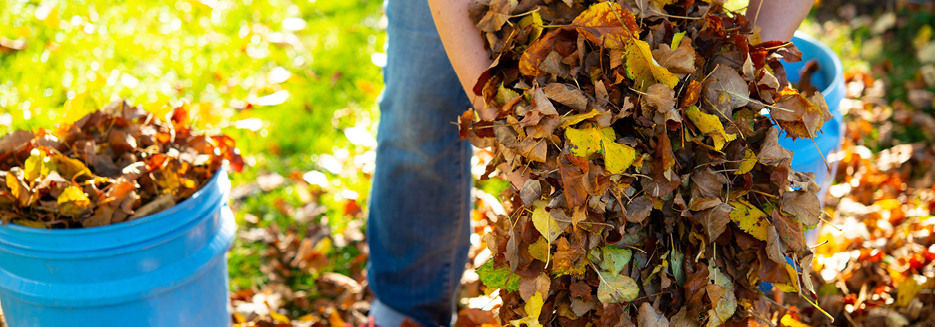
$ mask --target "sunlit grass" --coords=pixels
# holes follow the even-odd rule
[[[358,194],[361,206],[365,205],[370,183],[366,173],[352,160],[371,149],[350,143],[342,131],[355,125],[373,131],[378,117],[374,102],[383,85],[379,68],[371,63],[371,54],[383,51],[384,41],[381,1],[300,1],[282,0],[260,1],[181,1],[168,2],[124,1],[48,2],[0,0],[0,36],[13,40],[26,39],[26,49],[0,54],[0,129],[0,135],[16,129],[52,128],[58,123],[71,121],[120,97],[162,115],[183,102],[189,106],[193,123],[209,132],[233,135],[249,166],[243,173],[231,175],[235,187],[252,182],[258,176],[272,172],[286,175],[316,170],[326,174],[328,185],[315,200],[326,207],[325,215],[332,230],[341,231],[345,224],[343,190]],[[259,192],[237,204],[237,220],[244,227],[244,214],[260,217],[259,228],[274,223],[286,227],[299,224],[276,209],[274,203],[281,200],[297,208],[310,199],[295,187],[283,187],[267,193]],[[265,245],[237,240],[230,256],[232,288],[247,288],[268,282],[260,270]],[[337,249],[329,269],[346,272],[346,257],[356,255],[356,249]],[[311,278],[297,278],[295,288],[314,287]],[[328,168],[321,165],[323,157],[331,158]]]

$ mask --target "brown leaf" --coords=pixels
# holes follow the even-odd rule
[[[542,139],[536,140],[531,138],[527,138],[518,144],[517,150],[518,150],[520,154],[532,161],[542,162],[546,162],[547,149],[548,149],[546,141]]]
[[[724,185],[728,183],[726,176],[722,173],[715,172],[714,170],[709,167],[705,167],[698,170],[692,174],[692,180],[691,191],[692,197],[720,197]]]
[[[767,246],[766,251],[769,258],[773,261],[780,264],[785,264],[785,257],[784,255],[786,247],[779,239],[779,235],[776,229],[773,225],[768,226],[767,242]]]
[[[786,263],[784,259],[783,262],[779,263],[767,258],[768,256],[764,251],[766,249],[761,249],[758,254],[760,265],[757,275],[762,281],[772,283],[785,284],[789,284],[789,275],[785,268]]]
[[[158,213],[172,207],[176,204],[175,196],[172,194],[163,194],[151,202],[143,206],[136,210],[134,214],[128,220],[133,220],[142,217]]]
[[[637,319],[638,325],[640,327],[669,327],[669,322],[662,313],[657,312],[648,302],[643,302],[640,307]]]
[[[692,106],[696,104],[700,98],[702,89],[702,84],[692,79],[689,83],[685,91],[680,100],[679,105],[680,108],[687,108]]]
[[[556,240],[556,250],[553,256],[553,272],[558,275],[579,275],[584,274],[587,266],[586,254],[584,249],[574,244],[570,244],[566,237],[563,236]]]
[[[17,130],[7,134],[0,139],[0,154],[5,154],[12,151],[17,151],[27,146],[34,137],[35,137],[33,133],[28,131],[22,130]]]
[[[816,136],[818,132],[825,123],[833,118],[821,93],[815,93],[811,97],[807,98],[800,94],[796,91],[787,87],[777,95],[776,104],[770,111],[772,116],[787,133],[790,136],[794,138],[811,138]]]
[[[570,207],[580,206],[586,203],[587,193],[584,184],[584,179],[587,176],[587,172],[581,170],[581,166],[587,167],[587,159],[567,154],[559,159],[560,167],[560,172],[562,179],[562,184],[566,199]]]
[[[489,9],[485,15],[476,25],[479,30],[490,33],[496,32],[500,30],[504,23],[506,23],[509,18],[511,10],[511,1],[507,0],[491,0],[489,4]]]
[[[740,75],[733,69],[725,65],[718,65],[710,74],[704,83],[703,91],[703,95],[707,103],[712,105],[725,116],[731,116],[732,109],[747,105],[749,97],[749,90],[746,83]]]
[[[522,298],[527,301],[537,292],[543,295],[543,297],[547,297],[549,293],[551,282],[551,278],[543,272],[537,278],[528,278],[522,277],[519,281],[519,291]]]
[[[542,117],[536,125],[532,126],[527,126],[525,129],[526,134],[530,137],[539,139],[543,138],[547,138],[551,136],[556,127],[557,127],[561,124],[561,120],[557,114],[555,115],[549,115]]]
[[[559,114],[556,110],[551,102],[545,93],[542,88],[534,88],[532,91],[532,104],[535,110],[545,115],[557,115]]]
[[[693,196],[688,204],[689,210],[694,211],[700,211],[712,208],[723,203],[723,201],[718,197],[701,197]]]
[[[778,136],[779,130],[774,127],[770,127],[765,138],[762,143],[760,151],[756,155],[759,162],[768,165],[777,165],[783,160],[792,160],[793,153],[779,145],[778,140]]]
[[[570,290],[570,295],[573,297],[579,298],[586,302],[593,300],[592,293],[593,288],[589,285],[582,281],[578,281],[571,284],[569,288]]]
[[[661,197],[672,192],[681,185],[681,181],[672,169],[675,163],[675,159],[669,138],[662,129],[656,136],[658,143],[653,154],[652,171],[651,178],[641,178],[640,181],[646,193],[651,196],[656,198]]]
[[[553,50],[563,57],[570,55],[576,51],[576,44],[577,34],[573,30],[563,29],[555,29],[547,32],[538,40],[531,45],[521,56],[518,65],[520,73],[527,76],[534,76],[539,75],[542,70],[539,66]]]
[[[818,198],[817,194],[820,188],[813,180],[809,180],[806,188],[798,191],[790,192],[784,192],[781,197],[780,201],[782,210],[793,215],[801,222],[806,225],[811,226],[816,225],[820,221],[821,209],[821,204]]]
[[[567,106],[580,111],[585,111],[587,108],[588,100],[584,92],[571,85],[562,83],[550,83],[543,90],[544,93],[548,98]]]
[[[573,213],[571,218],[571,222],[574,227],[577,227],[577,223],[578,223],[587,219],[587,209],[586,207],[582,207],[578,206],[580,207],[574,207],[573,209]]]
[[[662,66],[674,73],[691,73],[695,71],[695,52],[690,39],[684,38],[676,49],[671,49],[669,44],[661,44],[659,48],[652,51],[654,59]]]
[[[540,181],[531,179],[527,179],[524,183],[520,191],[520,197],[524,205],[529,206],[542,195],[542,187]]]
[[[658,83],[649,87],[645,93],[641,98],[641,106],[644,116],[651,117],[652,109],[661,112],[666,112],[674,110],[676,105],[675,92],[673,89],[662,83]]]
[[[695,221],[701,224],[710,242],[712,242],[718,238],[726,229],[727,225],[730,221],[729,215],[733,208],[727,204],[721,204],[715,207],[696,213],[694,216]]]
[[[626,211],[625,217],[627,221],[634,223],[643,223],[650,214],[653,208],[653,201],[649,197],[643,196],[639,196],[630,201],[627,206]]]
[[[779,210],[774,210],[772,214],[772,222],[776,227],[779,237],[787,247],[795,251],[803,251],[807,249],[805,241],[805,236],[803,230],[802,223],[791,217],[781,214]]]

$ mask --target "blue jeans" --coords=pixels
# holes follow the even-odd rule
[[[470,232],[470,193],[473,179],[470,170],[471,148],[469,143],[460,139],[455,121],[470,104],[447,57],[437,32],[426,0],[388,0],[385,6],[388,19],[388,58],[384,73],[385,89],[380,102],[381,117],[377,137],[376,163],[371,193],[367,231],[370,253],[368,272],[369,284],[377,299],[371,312],[377,323],[387,327],[395,327],[402,315],[424,326],[448,326],[451,322],[455,298],[466,263]]]

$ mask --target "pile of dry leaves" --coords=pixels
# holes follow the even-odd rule
[[[494,62],[473,88],[496,113],[480,115],[469,109],[460,119],[462,137],[496,152],[487,174],[497,170],[514,184],[501,195],[507,212],[484,239],[494,258],[476,270],[487,288],[501,290],[500,322],[520,326],[558,326],[705,325],[769,323],[770,305],[758,286],[767,281],[783,290],[797,292],[811,303],[817,299],[810,274],[814,254],[805,244],[804,231],[820,222],[820,207],[814,175],[790,170],[791,152],[777,144],[780,127],[791,137],[812,138],[831,115],[820,93],[801,93],[790,87],[779,59],[798,61],[801,55],[790,43],[760,40],[758,31],[744,15],[725,11],[720,4],[689,0],[637,2],[475,0],[470,13],[486,40]]]
[[[192,195],[219,170],[226,159],[235,171],[242,169],[243,162],[232,138],[225,136],[208,136],[197,133],[187,124],[188,114],[184,106],[175,109],[169,121],[165,122],[140,108],[129,106],[125,101],[118,101],[88,115],[54,133],[41,127],[35,132],[19,130],[0,138],[0,182],[0,219],[4,222],[40,228],[73,228],[103,226],[130,220],[161,211]]]

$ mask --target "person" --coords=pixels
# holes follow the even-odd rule
[[[375,295],[370,314],[376,324],[385,327],[397,327],[406,320],[424,326],[449,326],[452,322],[458,292],[469,249],[472,176],[470,166],[472,151],[470,143],[460,140],[457,127],[452,124],[460,114],[472,105],[486,115],[482,99],[471,92],[476,79],[491,64],[480,33],[468,17],[468,0],[387,0],[384,7],[387,18],[387,61],[384,71],[385,88],[379,102],[381,115],[377,136],[376,167],[373,175],[367,232],[371,255],[367,273],[370,287]],[[751,20],[756,16],[763,40],[790,40],[815,0],[751,0],[746,13]]]

